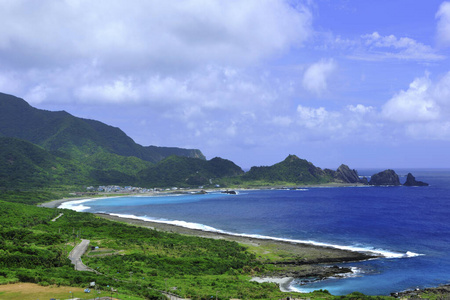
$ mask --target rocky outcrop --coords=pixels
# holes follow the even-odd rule
[[[410,173],[408,173],[406,181],[404,184],[404,186],[427,186],[430,184],[420,181],[416,181],[415,177]]]
[[[371,176],[371,180],[369,182],[370,185],[379,186],[397,186],[401,185],[399,179],[398,175],[393,170],[389,169],[378,173]]]
[[[356,170],[351,170],[347,165],[343,164],[339,166],[339,167],[336,171],[336,179],[341,180],[344,182],[349,183],[359,183],[360,181],[360,179]]]
[[[357,183],[368,184],[366,179],[365,177],[361,179],[358,174],[356,170],[352,169],[350,169],[347,165],[343,164],[335,171],[329,169],[325,169],[324,171],[328,176],[333,177],[336,182],[349,183]]]

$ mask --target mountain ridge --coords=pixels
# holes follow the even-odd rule
[[[100,151],[104,151],[124,156],[134,156],[143,160],[155,163],[175,153],[180,156],[194,157],[202,159],[206,159],[200,150],[169,147],[143,146],[136,143],[119,128],[108,125],[99,121],[75,117],[66,111],[59,111],[55,112],[34,108],[23,99],[8,94],[0,93],[0,136],[14,137],[28,141],[51,151],[62,151],[77,156],[86,154],[90,155]]]
[[[282,161],[271,166],[253,167],[246,173],[232,161],[217,157],[207,160],[200,150],[171,147],[143,146],[136,143],[119,128],[108,125],[99,121],[75,117],[66,111],[53,112],[34,108],[22,99],[11,95],[0,93],[0,168],[0,187],[5,188],[64,185],[139,185],[147,187],[162,187],[235,186],[239,187],[288,185],[347,184],[399,185],[397,181],[392,183],[384,177],[377,181],[376,173],[368,183],[366,178],[360,179],[356,171],[343,164],[336,171],[318,168],[312,163],[295,155],[289,155]],[[411,178],[409,185],[415,185],[422,183]],[[393,174],[391,178],[397,175],[391,170],[386,170]]]

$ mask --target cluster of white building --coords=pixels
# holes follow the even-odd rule
[[[123,187],[115,185],[109,185],[107,186],[100,186],[96,187],[90,186],[85,189],[90,192],[96,192],[117,193],[148,193],[153,192],[158,190],[156,189],[152,189],[139,187],[127,186]]]

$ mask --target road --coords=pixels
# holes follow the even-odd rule
[[[63,216],[63,213],[60,213],[58,216],[51,220],[53,222],[57,221],[56,220],[62,216]]]
[[[70,253],[68,258],[70,259],[72,264],[74,264],[75,268],[75,270],[84,271],[89,271],[93,272],[94,270],[90,268],[83,264],[81,260],[81,256],[85,253],[90,242],[90,240],[81,239],[83,240],[76,246],[73,249]]]
[[[82,271],[87,271],[94,272],[98,274],[102,274],[92,269],[83,264],[81,260],[81,256],[85,253],[89,245],[90,241],[91,240],[82,239],[80,243],[74,247],[72,251],[70,253],[68,258],[70,259],[72,264],[74,264],[75,268],[75,270]],[[168,293],[161,291],[159,292],[161,292],[167,296],[170,300],[189,300],[187,299],[178,297],[178,296]]]

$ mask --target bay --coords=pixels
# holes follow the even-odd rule
[[[343,279],[332,278],[310,283],[294,281],[291,287],[297,291],[306,292],[318,289],[326,289],[335,295],[342,295],[357,291],[370,295],[386,295],[392,292],[435,286],[450,283],[450,260],[448,253],[450,242],[450,170],[414,170],[417,179],[431,184],[427,187],[313,187],[296,190],[243,190],[237,195],[214,193],[203,195],[179,195],[151,197],[125,197],[101,199],[90,201],[75,201],[65,203],[62,207],[96,213],[105,213],[169,223],[199,229],[323,244],[343,248],[371,251],[383,254],[384,258],[356,263],[340,264],[350,266],[355,271],[353,275]],[[362,175],[372,175],[376,170],[361,170]],[[396,171],[405,175],[407,171]]]

